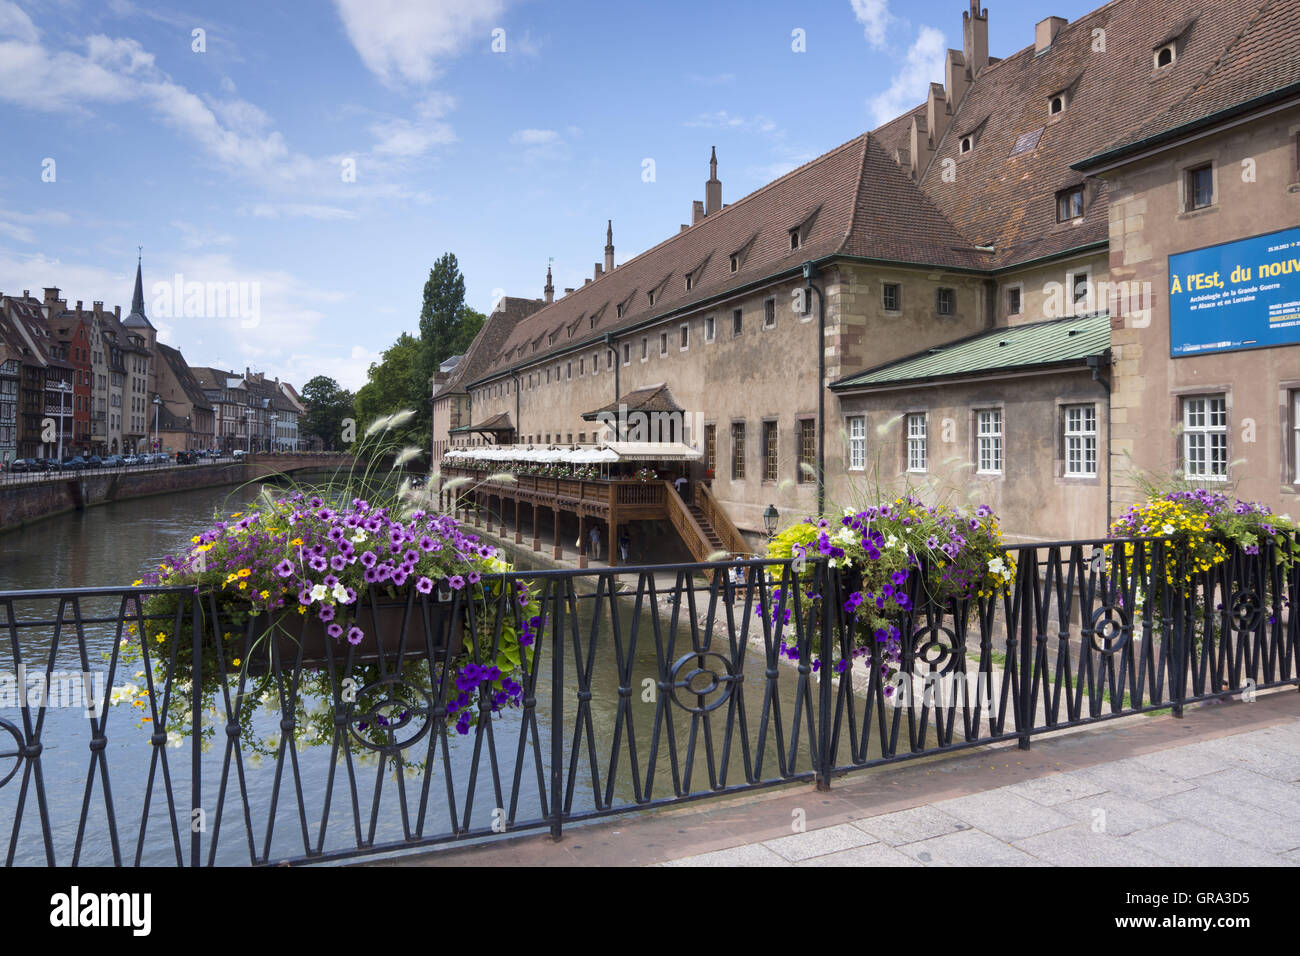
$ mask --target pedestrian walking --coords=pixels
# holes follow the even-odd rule
[[[590,546],[593,558],[600,559],[601,555],[601,539],[599,527],[594,524],[590,530],[589,536],[590,540]]]
[[[621,559],[623,563],[627,563],[630,547],[630,536],[625,528],[621,534],[619,540],[619,544]]]

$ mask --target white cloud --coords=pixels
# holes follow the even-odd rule
[[[742,129],[765,134],[777,133],[777,124],[768,117],[757,114],[748,118],[732,114],[724,109],[716,112],[701,114],[683,124],[688,127],[719,129]]]
[[[869,100],[868,104],[877,125],[888,122],[925,99],[931,82],[942,82],[947,46],[944,34],[935,28],[922,26],[915,40],[908,50],[902,67],[894,76],[888,89]]]
[[[299,203],[285,203],[257,203],[245,208],[241,211],[256,218],[306,218],[330,221],[356,219],[356,213],[346,209],[321,204]]]
[[[434,147],[455,142],[457,138],[450,124],[439,121],[417,123],[401,118],[374,123],[369,129],[376,140],[372,148],[375,155],[399,158],[411,158],[424,154]]]
[[[888,0],[849,0],[857,21],[864,26],[864,36],[872,46],[880,47],[885,44],[887,26],[896,19],[888,10]]]
[[[490,31],[496,26],[505,6],[503,0],[334,0],[348,37],[367,68],[386,84],[427,84],[439,74],[441,61],[456,55],[477,38],[486,50],[491,40]]]
[[[15,4],[6,0],[0,0],[0,37],[13,37],[25,43],[36,43],[39,37],[39,32],[28,15]]]
[[[560,135],[557,131],[548,129],[521,129],[513,133],[510,138],[511,144],[527,146],[540,146],[554,144],[560,142]]]

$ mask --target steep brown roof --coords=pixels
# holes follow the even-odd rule
[[[1055,196],[1059,190],[1082,183],[1083,177],[1069,165],[1103,148],[1183,98],[1221,56],[1262,5],[1262,0],[1202,0],[1197,13],[1183,0],[1115,0],[1060,29],[1049,49],[1037,55],[1032,45],[985,69],[966,93],[922,179],[921,186],[960,233],[979,245],[994,245],[999,268],[1108,240],[1108,215],[1104,183],[1087,200],[1082,224],[1056,223]],[[1154,70],[1152,52],[1176,30],[1181,31],[1177,61],[1166,69]],[[1049,97],[1070,88],[1067,110],[1052,117],[1048,112]],[[973,150],[960,154],[960,135],[983,119]],[[1040,131],[1036,144],[1012,156],[1018,140]],[[1293,60],[1297,50],[1294,34],[1286,46]],[[1104,51],[1096,49],[1098,30],[1104,30]],[[1283,49],[1274,49],[1269,56],[1284,56]]]
[[[1166,110],[1125,135],[1105,150],[1101,155],[1124,152],[1124,148],[1148,141],[1241,105],[1250,103],[1277,92],[1295,88],[1300,82],[1300,0],[1269,0],[1248,19],[1230,47],[1209,68],[1201,78]]]
[[[453,370],[449,379],[434,392],[435,397],[455,393],[464,393],[466,385],[480,376],[499,355],[504,344],[522,320],[542,308],[544,304],[538,300],[515,297],[504,297],[485,321],[469,348]]]
[[[470,382],[520,363],[535,361],[558,349],[593,344],[607,335],[797,268],[802,262],[841,253],[957,267],[982,266],[982,258],[892,161],[884,146],[865,133],[730,204],[520,322],[489,367],[464,378]],[[790,230],[800,228],[800,248],[790,249]],[[740,256],[736,273],[731,271],[732,255]],[[687,273],[692,275],[691,289],[684,287]],[[655,291],[653,306],[647,293]]]
[[[617,415],[623,406],[630,412],[679,412],[683,410],[673,397],[667,385],[661,383],[635,390],[600,408],[582,414],[584,420],[594,420],[602,414]]]
[[[180,351],[164,344],[158,342],[157,346],[159,353],[167,363],[180,386],[185,393],[188,400],[195,407],[207,410],[212,410],[200,382],[186,362]]]

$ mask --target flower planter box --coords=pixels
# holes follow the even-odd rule
[[[427,605],[427,637],[425,608],[417,599],[408,610],[405,599],[378,602],[373,606],[363,598],[353,620],[351,610],[335,619],[344,629],[344,634],[335,639],[327,633],[328,624],[319,620],[314,614],[300,615],[295,611],[279,614],[273,619],[274,631],[269,637],[274,643],[276,655],[286,669],[295,666],[301,644],[303,669],[328,667],[331,659],[339,668],[347,662],[349,653],[354,664],[383,662],[392,665],[401,651],[403,663],[428,660],[431,652],[434,661],[446,660],[448,646],[460,644],[463,634],[464,608],[453,616],[451,601],[430,601]],[[268,667],[267,638],[263,638],[247,663],[249,673],[264,673]],[[352,646],[346,633],[354,624],[365,631],[360,643]],[[254,636],[260,634],[271,623],[262,617],[254,626]],[[240,669],[232,666],[227,654],[227,671],[236,672]]]

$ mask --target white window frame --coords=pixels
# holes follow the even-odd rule
[[[690,328],[688,323],[681,323],[679,326],[679,351],[683,352],[688,351],[689,347]]]
[[[764,300],[763,307],[763,316],[762,329],[772,329],[776,327],[776,301],[775,297],[769,297]]]
[[[864,415],[857,415],[847,417],[847,429],[849,449],[848,459],[848,471],[864,471],[866,466],[866,420]]]
[[[648,349],[648,336],[643,336],[641,340],[642,350],[641,362],[645,362],[648,361],[649,354]]]
[[[716,317],[712,315],[705,317],[705,342],[708,343],[715,341],[716,335]]]
[[[923,473],[928,470],[928,430],[927,413],[923,412],[907,413],[905,420],[906,430],[906,438],[907,472]]]
[[[1063,451],[1063,475],[1068,478],[1097,478],[1098,432],[1097,409],[1095,402],[1064,405],[1062,409]]]
[[[997,475],[1003,474],[1005,466],[1005,448],[1004,444],[1005,426],[1003,408],[983,408],[975,410],[976,428],[976,474]]]
[[[1070,312],[1067,314],[1071,316],[1085,315],[1095,311],[1095,290],[1092,281],[1092,267],[1082,267],[1078,269],[1067,273],[1067,284],[1066,288]],[[1075,298],[1075,284],[1079,277],[1083,277],[1086,284],[1084,297],[1081,303]]]
[[[1181,401],[1182,443],[1182,465],[1185,478],[1200,481],[1226,481],[1228,477],[1228,462],[1227,397],[1225,393],[1184,396]],[[1221,465],[1221,471],[1215,472],[1215,464]]]
[[[666,357],[669,350],[668,341],[669,333],[665,330],[660,332],[660,357]]]
[[[1004,305],[1007,316],[1018,315],[1023,315],[1025,312],[1025,305],[1024,282],[1008,284],[1004,288]],[[1019,308],[1016,312],[1012,312],[1009,307],[1009,299],[1010,295],[1013,290],[1019,291]]]

